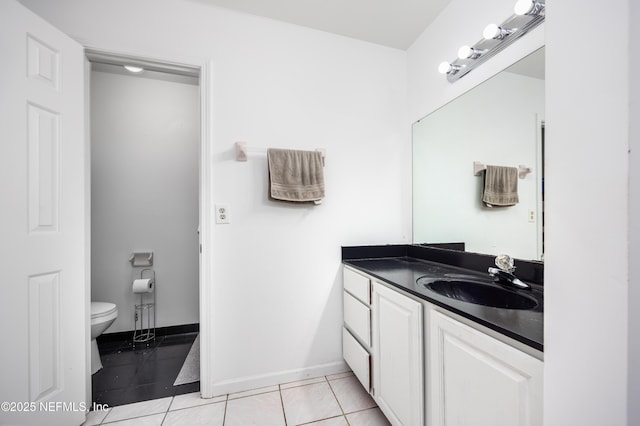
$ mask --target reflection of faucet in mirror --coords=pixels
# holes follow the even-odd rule
[[[521,289],[531,290],[531,286],[518,279],[513,273],[515,271],[514,260],[509,255],[503,254],[495,257],[495,263],[498,268],[489,267],[488,270],[489,275],[494,278],[494,281],[503,285],[509,286]]]

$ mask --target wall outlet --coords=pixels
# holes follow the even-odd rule
[[[230,222],[230,212],[229,205],[227,204],[216,204],[215,207],[215,220],[216,224],[229,224]]]
[[[530,223],[534,223],[535,221],[535,211],[531,210],[530,210],[528,214],[528,220]]]

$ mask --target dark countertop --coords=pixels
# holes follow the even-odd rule
[[[543,351],[543,289],[541,285],[528,282],[532,287],[534,291],[518,290],[534,297],[538,302],[538,306],[530,310],[496,308],[459,301],[439,294],[416,282],[420,277],[429,276],[435,278],[442,277],[446,274],[458,274],[493,285],[492,281],[488,274],[468,269],[409,256],[386,257],[359,259],[351,259],[343,258],[343,263],[363,272],[377,279],[447,310],[453,312],[527,345],[539,351]]]

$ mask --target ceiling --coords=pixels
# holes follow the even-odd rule
[[[418,37],[443,9],[448,5],[451,0],[196,0],[200,2],[312,28],[362,40],[403,50],[408,49]]]

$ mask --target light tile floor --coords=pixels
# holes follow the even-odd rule
[[[352,372],[338,374],[289,383],[238,393],[225,395],[210,399],[201,399],[198,392],[113,407],[105,411],[95,411],[90,413],[84,426],[99,425],[128,426],[172,426],[176,425],[201,426],[292,426],[299,425],[322,426],[383,426],[390,425],[371,397],[365,391]]]

